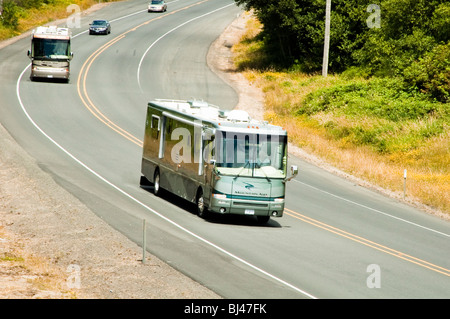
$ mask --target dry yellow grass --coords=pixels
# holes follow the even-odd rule
[[[52,5],[43,4],[40,8],[33,8],[21,11],[20,17],[18,21],[18,25],[17,30],[13,30],[0,25],[0,41],[18,35],[34,28],[57,20],[67,18],[76,12],[73,10],[68,10],[68,5],[77,5],[81,11],[85,10],[96,4],[100,3],[95,0],[54,0]],[[117,1],[115,0],[110,0],[106,2]]]
[[[22,241],[15,238],[5,232],[0,225],[0,299],[6,298],[29,299],[27,298],[64,299],[68,299],[77,298],[75,290],[67,288],[67,278],[68,274],[63,272],[59,268],[50,265],[46,259],[34,255],[30,253],[25,249],[26,245]]]
[[[255,55],[255,41],[251,41],[258,33],[262,26],[254,19],[250,19],[248,26],[248,32],[239,44],[233,47],[235,55],[235,64],[242,69],[247,79],[262,89],[265,94],[265,119],[287,129],[291,142],[344,171],[393,192],[399,198],[403,198],[403,171],[407,168],[407,179],[406,200],[421,203],[438,210],[448,215],[450,211],[450,135],[448,128],[445,133],[430,139],[427,144],[411,151],[399,151],[388,154],[381,154],[376,152],[368,146],[356,146],[344,138],[339,140],[333,139],[324,129],[323,124],[332,120],[343,125],[348,119],[334,117],[329,119],[330,114],[318,114],[311,117],[301,116],[294,116],[294,112],[309,93],[338,84],[345,80],[337,75],[330,75],[326,78],[316,75],[310,75],[299,72],[278,72],[271,70],[263,70],[252,68],[252,63],[248,60],[261,58]],[[357,123],[363,123],[366,119],[360,118]]]
[[[99,2],[92,0],[60,0],[56,1],[54,6],[44,6],[38,9],[29,9],[23,18],[19,19],[19,25],[18,32],[24,32],[33,28],[37,26],[68,17],[75,12],[73,11],[67,11],[67,7],[72,4],[78,5],[82,11]]]

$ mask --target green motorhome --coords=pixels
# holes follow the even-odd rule
[[[257,121],[250,118],[247,112],[239,110],[225,111],[204,101],[170,100],[157,99],[148,103],[141,170],[141,187],[153,185],[154,192],[157,196],[162,188],[196,204],[199,216],[204,216],[208,212],[228,214],[254,215],[261,222],[267,222],[271,216],[280,218],[283,214],[285,199],[285,183],[297,174],[297,166],[291,166],[291,176],[287,178],[287,131],[264,121]]]

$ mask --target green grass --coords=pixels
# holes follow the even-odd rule
[[[329,134],[336,140],[345,139],[349,140],[355,145],[370,145],[376,152],[383,153],[406,152],[422,147],[431,138],[439,136],[447,131],[450,120],[449,105],[431,100],[419,92],[407,92],[403,90],[401,81],[390,78],[373,78],[369,80],[349,80],[325,89],[321,89],[307,95],[296,112],[297,115],[306,115],[313,118],[327,117],[331,119],[323,124]]]

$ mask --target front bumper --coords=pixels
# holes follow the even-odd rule
[[[31,78],[48,78],[65,79],[69,79],[70,73],[69,68],[63,67],[65,68],[57,68],[47,67],[37,66],[33,66],[31,70]]]
[[[250,215],[259,216],[267,216],[280,217],[283,215],[284,207],[284,199],[281,201],[250,200],[227,198],[215,198],[214,195],[211,199],[208,209],[212,212],[224,214]]]
[[[106,29],[89,29],[89,34],[107,34],[108,32],[108,30]]]
[[[162,12],[164,11],[164,7],[148,7],[148,12]]]

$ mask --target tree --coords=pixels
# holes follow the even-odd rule
[[[381,11],[381,28],[370,28],[366,21],[370,14],[366,10],[373,0],[332,0],[329,67],[333,72],[340,72],[351,66],[355,66],[367,69],[370,74],[400,75],[405,68],[440,43],[448,43],[450,34],[450,5],[447,0],[378,0]],[[264,40],[264,46],[273,63],[286,67],[292,65],[296,60],[305,71],[319,71],[322,66],[326,0],[235,0],[237,4],[243,5],[246,10],[253,9],[257,17],[263,25],[261,36]]]
[[[4,26],[9,27],[16,29],[18,25],[19,13],[17,4],[12,0],[5,0],[3,3],[3,9],[1,17],[2,23]]]
[[[413,62],[410,66],[406,68],[403,74],[406,83],[410,86],[418,89],[422,92],[430,95],[439,101],[446,103],[450,102],[450,41],[449,43],[438,45],[432,50],[419,59]]]

